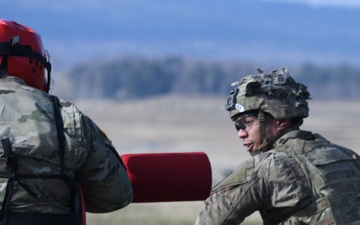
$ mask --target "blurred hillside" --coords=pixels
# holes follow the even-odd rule
[[[67,0],[57,1],[43,0],[39,1],[15,0],[11,2],[0,0],[0,13],[4,19],[14,20],[32,28],[41,35],[45,48],[51,53],[56,85],[53,91],[68,99],[101,98],[121,100],[171,94],[203,94],[221,96],[226,96],[230,87],[230,83],[249,73],[255,73],[258,66],[266,70],[288,67],[293,76],[307,85],[314,99],[358,99],[359,95],[360,28],[360,7],[344,7],[334,4],[313,5],[302,2],[285,2],[273,0],[233,0],[219,1],[215,0],[125,1],[110,0],[106,2],[98,0]]]
[[[140,57],[124,57],[116,60],[108,61],[100,63],[87,63],[75,66],[68,73],[58,76],[59,80],[55,79],[56,84],[54,90],[59,95],[71,100],[92,98],[121,100],[145,98],[155,96],[172,94],[189,95],[205,95],[225,97],[230,90],[230,84],[248,74],[257,74],[256,69],[258,65],[233,61],[207,60],[192,60],[179,57],[150,58]],[[353,100],[359,99],[360,95],[360,68],[344,64],[339,66],[323,66],[312,64],[304,64],[302,65],[288,67],[290,73],[296,80],[305,84],[309,89],[313,99],[328,100],[340,99]],[[264,70],[281,69],[277,68],[265,67]]]

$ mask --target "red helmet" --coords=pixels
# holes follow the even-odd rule
[[[47,92],[49,91],[51,76],[51,64],[49,61],[49,53],[44,49],[40,36],[31,29],[23,25],[17,23],[13,21],[9,21],[0,19],[0,68],[4,69],[12,76],[20,77],[30,86]]]

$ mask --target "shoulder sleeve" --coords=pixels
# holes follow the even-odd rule
[[[263,179],[259,177],[257,171],[254,170],[255,166],[255,160],[251,159],[243,163],[221,182],[213,188],[212,192],[205,202],[205,207],[200,212],[196,222],[197,225],[204,224],[220,224],[224,225],[229,224],[240,224],[245,218],[261,208],[262,202],[266,195],[266,191],[264,187]]]
[[[302,170],[300,164],[290,156],[284,153],[265,152],[242,164],[219,184],[215,186],[209,197],[205,202],[205,208],[201,209],[196,225],[217,224],[225,225],[230,224],[239,224],[248,216],[256,211],[260,211],[264,220],[269,221],[277,221],[283,219],[310,203],[311,197],[311,189],[305,174]]]
[[[276,208],[285,207],[296,207],[301,205],[303,200],[309,198],[311,192],[309,182],[306,175],[303,170],[300,163],[296,161],[293,157],[285,153],[279,152],[274,153],[276,154],[271,154],[266,162],[262,171],[267,179],[267,184],[269,188],[271,199],[271,205]]]
[[[270,221],[274,221],[274,223],[290,216],[295,212],[309,204],[311,201],[311,186],[307,177],[302,167],[300,162],[295,159],[291,156],[283,152],[274,151],[270,151],[266,160],[264,160],[259,171],[262,177],[267,178],[265,179],[268,195],[268,199],[264,203],[262,210],[262,216]]]
[[[76,109],[73,113],[75,112],[74,119],[75,136],[80,139],[76,142],[78,146],[72,146],[72,148],[78,149],[76,176],[82,187],[86,207],[86,211],[96,213],[110,212],[124,207],[132,201],[132,189],[130,181],[126,173],[126,169],[120,157],[111,142],[100,128],[88,117]]]

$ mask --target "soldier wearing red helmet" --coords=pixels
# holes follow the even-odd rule
[[[22,78],[28,85],[47,92],[49,91],[51,76],[51,64],[49,61],[49,53],[44,49],[40,36],[30,28],[12,21],[0,20],[0,67],[9,73],[10,75]]]
[[[48,94],[51,80],[51,66],[48,53],[44,50],[40,36],[28,27],[12,21],[0,20],[0,139],[1,143],[0,148],[0,224],[16,225],[21,224],[39,225],[43,224],[64,225],[76,225],[85,223],[84,211],[99,213],[110,212],[124,207],[132,201],[132,188],[123,163],[111,142],[92,120],[77,109],[75,105],[71,103]]]

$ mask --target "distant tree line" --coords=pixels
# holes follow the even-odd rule
[[[95,64],[83,64],[74,67],[67,75],[75,89],[73,98],[77,99],[86,98],[102,98],[119,99],[142,98],[158,95],[175,94],[185,94],[189,95],[194,94],[227,95],[230,90],[230,83],[238,80],[245,75],[256,73],[255,66],[247,63],[237,62],[233,62],[198,60],[192,60],[179,57],[153,58],[137,57],[124,57],[119,59]],[[297,80],[307,85],[313,98],[322,99],[358,99],[360,96],[360,68],[356,68],[348,65],[338,66],[330,68],[311,64],[300,65],[295,71],[290,70],[291,75]]]

